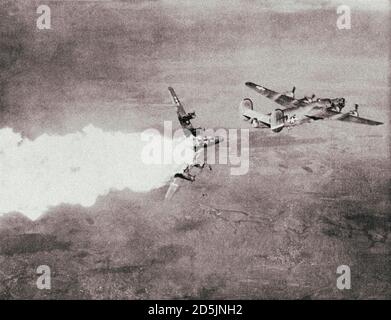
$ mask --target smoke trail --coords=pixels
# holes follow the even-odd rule
[[[111,190],[121,190],[126,188],[138,192],[145,192],[165,185],[173,174],[185,168],[185,163],[174,163],[146,164],[140,156],[148,142],[142,140],[139,133],[106,132],[91,125],[79,132],[60,136],[43,134],[34,140],[22,139],[21,135],[14,132],[8,128],[0,130],[0,215],[9,212],[19,212],[34,220],[51,207],[63,203],[90,206],[94,204],[98,196],[107,194]],[[169,139],[156,133],[164,143],[180,144],[184,138]]]

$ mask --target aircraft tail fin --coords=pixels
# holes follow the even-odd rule
[[[277,109],[273,111],[270,116],[270,127],[273,132],[280,132],[283,128],[285,124],[284,112],[280,109]]]
[[[282,94],[284,95],[291,98],[295,99],[295,94],[296,88],[294,85],[291,91],[287,91]]]

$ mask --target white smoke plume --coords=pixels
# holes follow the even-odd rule
[[[126,188],[136,192],[146,192],[165,185],[174,174],[184,169],[186,163],[172,163],[148,164],[140,158],[148,142],[142,139],[140,133],[106,132],[91,125],[81,131],[61,136],[44,134],[33,140],[26,139],[9,128],[0,129],[0,214],[12,212],[19,212],[34,220],[51,207],[61,204],[79,204],[83,206],[92,206],[99,195],[104,195],[113,190],[122,190]],[[156,133],[164,143],[180,144],[185,138],[171,139]]]

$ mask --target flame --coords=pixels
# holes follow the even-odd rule
[[[44,134],[33,140],[25,139],[8,127],[0,130],[0,214],[18,211],[34,221],[51,207],[64,203],[69,204],[79,204],[86,207],[93,205],[99,195],[106,195],[112,190],[122,190],[126,188],[136,192],[146,192],[165,185],[173,174],[184,169],[186,163],[163,162],[156,164],[147,164],[140,158],[144,147],[149,143],[142,139],[140,133],[106,132],[89,124],[82,131],[61,136]],[[164,143],[180,144],[184,138],[170,138],[157,133]]]

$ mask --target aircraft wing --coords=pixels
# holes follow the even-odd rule
[[[171,97],[175,106],[176,106],[178,116],[182,117],[186,116],[186,113],[183,106],[173,88],[171,87],[168,88],[168,89],[171,95]]]
[[[336,120],[356,123],[370,125],[374,126],[375,125],[380,125],[384,123],[380,122],[352,115],[348,113],[345,113],[345,114]]]
[[[342,114],[329,108],[316,107],[312,109],[311,110],[306,116],[307,118],[313,120],[320,120],[332,118],[337,118],[341,116]]]
[[[205,153],[204,152],[204,148],[201,148],[194,153],[193,160],[192,164],[190,164],[181,172],[175,174],[168,188],[165,196],[165,200],[169,200],[173,198],[173,197],[180,187],[187,183],[194,181],[196,174],[199,173],[200,169],[195,167],[196,164],[203,163]]]
[[[300,104],[300,100],[295,99],[291,97],[289,97],[281,93],[276,92],[267,88],[256,84],[251,82],[246,82],[245,85],[250,88],[254,90],[258,93],[269,99],[286,108],[290,107],[297,106]]]
[[[369,125],[380,125],[384,123],[368,119],[355,116],[349,113],[340,113],[331,109],[324,109],[312,115],[307,115],[307,117],[314,120],[323,119],[339,120],[340,121],[350,122]]]

